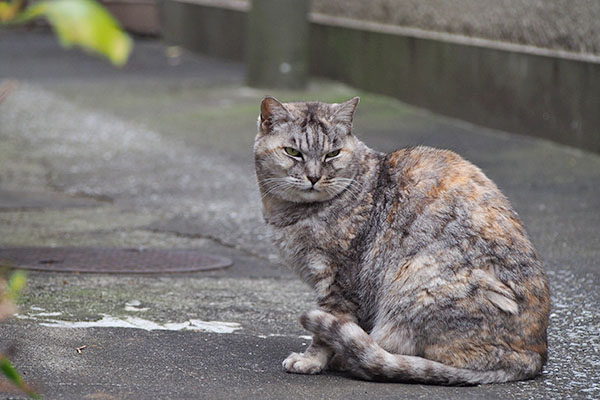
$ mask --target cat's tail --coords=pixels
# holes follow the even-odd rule
[[[472,385],[490,383],[498,383],[531,378],[539,372],[539,368],[534,367],[514,371],[502,369],[482,371],[457,368],[417,356],[399,355],[389,353],[382,348],[361,328],[356,324],[320,310],[313,310],[300,316],[300,321],[304,328],[316,335],[342,357],[347,364],[351,373],[358,378],[368,380],[398,382],[414,382],[430,384],[453,385]]]

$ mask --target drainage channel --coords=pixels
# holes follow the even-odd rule
[[[73,247],[0,247],[0,264],[13,268],[44,271],[65,272],[130,274],[143,273],[180,273],[219,269],[229,267],[234,263],[228,258],[195,250],[167,249],[152,249]]]

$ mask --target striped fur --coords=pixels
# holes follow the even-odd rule
[[[452,367],[441,363],[417,356],[393,354],[386,351],[362,329],[356,323],[339,318],[329,313],[317,309],[302,315],[300,320],[303,327],[318,337],[323,342],[337,353],[341,355],[347,365],[346,368],[357,378],[368,380],[396,382],[417,382],[429,384],[452,385],[469,385],[513,381],[527,379],[537,374],[536,366],[542,362],[540,355],[534,352],[529,352],[522,357],[523,365],[516,369],[499,369],[483,371]]]
[[[409,381],[440,384],[471,384],[501,382],[532,378],[540,372],[546,359],[546,331],[550,304],[547,280],[536,253],[516,214],[498,189],[479,169],[452,152],[424,147],[409,148],[386,154],[371,150],[352,134],[352,121],[358,98],[339,104],[310,102],[283,104],[270,96],[262,102],[254,148],[256,171],[265,220],[283,257],[316,292],[319,309],[304,315],[300,321],[313,335],[313,342],[303,354],[293,353],[283,362],[284,370],[294,373],[314,374],[326,369],[333,360],[344,365],[353,375],[364,379],[390,381]]]

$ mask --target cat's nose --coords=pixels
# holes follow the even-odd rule
[[[319,176],[307,176],[308,180],[311,182],[313,186],[319,181],[321,177]]]

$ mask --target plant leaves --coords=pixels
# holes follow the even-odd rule
[[[9,21],[14,18],[17,12],[20,5],[16,3],[0,2],[0,22],[5,22]]]
[[[6,357],[0,355],[0,370],[4,376],[16,386],[32,398],[36,399],[40,398],[35,392],[24,383],[21,377],[17,371]]]
[[[122,31],[118,23],[100,4],[93,0],[48,0],[35,3],[22,12],[11,22],[16,23],[24,22],[42,16],[46,18],[52,26],[61,44],[65,47],[70,47],[77,44],[87,50],[106,56],[114,65],[120,66],[124,65],[131,51],[133,43],[129,36]]]
[[[8,283],[8,293],[10,297],[14,300],[16,297],[25,286],[27,280],[26,275],[23,271],[16,271],[10,276]]]
[[[11,364],[6,357],[0,357],[0,369],[7,379],[8,379],[14,384],[19,387],[23,387],[23,383],[22,379],[16,370]]]

